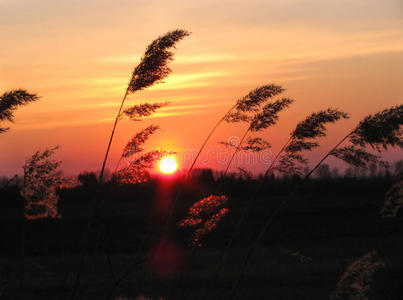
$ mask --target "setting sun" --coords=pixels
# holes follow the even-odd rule
[[[159,163],[159,168],[162,173],[167,174],[171,174],[175,172],[177,170],[178,166],[177,162],[175,158],[171,156],[167,157],[164,157]]]

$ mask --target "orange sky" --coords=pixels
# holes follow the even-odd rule
[[[104,1],[0,0],[0,93],[15,88],[24,88],[43,97],[40,101],[18,110],[12,130],[0,136],[0,174],[13,174],[20,171],[26,157],[38,149],[59,145],[58,158],[63,160],[63,169],[68,173],[99,169],[113,121],[131,73],[148,44],[159,35],[176,28],[183,28],[192,32],[191,36],[179,43],[172,67],[173,73],[164,83],[130,96],[127,105],[148,101],[170,101],[171,105],[155,117],[143,122],[121,122],[113,145],[109,167],[113,168],[123,146],[133,134],[150,124],[159,124],[163,130],[151,138],[147,146],[179,151],[180,155],[197,150],[210,129],[237,99],[259,85],[270,83],[280,84],[287,89],[285,95],[296,100],[292,108],[281,114],[279,124],[262,134],[273,144],[273,152],[277,151],[297,122],[313,111],[329,107],[344,109],[352,118],[329,127],[329,137],[322,140],[322,147],[309,157],[314,162],[365,115],[402,102],[403,94],[402,74],[403,66],[403,3],[399,0],[350,0],[202,1]],[[242,133],[243,126],[222,127],[212,139],[207,149],[210,156],[204,166],[223,168],[216,158],[217,142]],[[401,152],[393,151],[386,156],[391,159],[401,158]],[[262,169],[262,165],[257,163],[250,168],[256,172]]]

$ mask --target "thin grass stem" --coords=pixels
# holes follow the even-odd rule
[[[245,139],[248,133],[250,132],[251,128],[250,126],[245,132],[239,143],[236,148],[232,155],[230,160],[223,175],[223,177],[225,177],[232,163],[232,162],[236,155],[239,151],[243,142]]]
[[[105,167],[109,153],[110,149],[113,139],[114,135],[121,112],[128,94],[129,90],[129,88],[127,88],[125,94],[123,98],[117,115],[115,119],[114,125],[111,133],[107,148],[104,160],[102,166],[99,179],[99,184],[102,184],[103,177],[104,173]]]
[[[290,196],[283,200],[273,213],[265,219],[267,220],[258,234],[255,240],[249,249],[242,264],[240,273],[236,282],[233,288],[229,299],[233,300],[234,299],[242,281],[244,277],[247,266],[250,259],[260,241],[273,222],[276,216],[285,208],[289,201],[294,197],[292,193]],[[352,131],[339,141],[315,166],[310,172],[308,172],[300,184],[304,184],[319,166],[331,155],[332,151],[336,150],[354,131]]]
[[[204,141],[198,152],[189,169],[187,175],[187,177],[189,177],[192,171],[194,166],[198,159],[201,154],[201,153],[209,140],[219,126],[225,119],[228,114],[236,107],[236,103],[234,106],[230,108],[226,114],[220,119],[210,132]]]

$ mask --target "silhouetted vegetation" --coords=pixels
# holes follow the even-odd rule
[[[111,299],[123,293],[143,299],[142,294],[169,299],[271,298],[276,299],[366,299],[373,294],[382,299],[400,299],[402,292],[395,283],[401,281],[402,219],[400,209],[403,205],[402,161],[390,166],[381,155],[390,148],[402,148],[403,105],[393,106],[365,117],[324,155],[315,166],[310,167],[304,153],[318,149],[320,139],[326,137],[328,125],[348,118],[348,114],[338,109],[328,108],[311,114],[296,124],[287,141],[273,158],[263,174],[254,177],[248,169],[238,167],[239,173],[228,173],[235,157],[242,151],[261,152],[271,148],[270,142],[258,135],[279,123],[279,114],[295,102],[287,97],[272,99],[284,92],[284,88],[274,84],[261,85],[237,100],[207,135],[189,169],[182,174],[169,177],[153,175],[148,171],[160,160],[173,152],[157,149],[145,152],[144,143],[161,128],[157,125],[151,125],[134,134],[124,147],[120,158],[109,179],[105,175],[107,161],[117,126],[121,120],[140,121],[166,106],[167,102],[139,104],[124,108],[128,96],[160,82],[172,72],[167,63],[173,60],[175,44],[190,34],[185,30],[177,29],[157,38],[147,48],[140,62],[134,69],[114,121],[99,175],[92,172],[82,172],[76,179],[65,178],[59,170],[60,162],[52,158],[57,147],[36,152],[27,159],[23,167],[24,177],[2,178],[0,182],[0,204],[3,214],[0,231],[5,242],[0,250],[5,259],[0,262],[0,292],[12,299],[19,297],[90,299]],[[237,143],[230,140],[220,143],[233,149],[223,172],[216,172],[210,169],[194,169],[198,158],[215,131],[223,122],[246,127]],[[0,120],[13,122],[15,108],[40,99],[21,89],[3,93],[0,99]],[[350,165],[344,174],[324,163],[330,155]],[[0,128],[1,134],[9,128]]]
[[[388,295],[389,299],[399,299],[400,291],[397,283],[403,279],[397,272],[401,266],[401,232],[403,223],[400,212],[394,220],[383,220],[379,215],[384,196],[394,181],[393,173],[374,177],[324,177],[311,179],[301,186],[299,177],[244,178],[239,174],[230,174],[224,177],[210,170],[196,170],[191,179],[179,178],[169,184],[173,195],[178,188],[182,190],[170,228],[174,228],[177,222],[187,217],[190,200],[206,198],[219,187],[219,192],[228,196],[232,200],[226,205],[230,212],[218,225],[216,229],[203,238],[203,247],[198,250],[198,255],[190,260],[183,257],[189,264],[182,265],[183,270],[167,277],[157,274],[152,266],[141,262],[153,249],[160,230],[159,212],[155,209],[161,198],[159,191],[164,182],[162,178],[152,178],[147,182],[131,185],[108,181],[101,186],[102,204],[97,218],[92,225],[87,247],[91,257],[87,263],[98,271],[92,280],[93,284],[81,286],[94,298],[99,298],[114,286],[108,266],[107,253],[116,276],[122,276],[133,264],[138,272],[129,273],[116,294],[136,295],[140,293],[158,296],[181,298],[184,292],[188,297],[205,294],[210,299],[222,299],[222,290],[232,280],[240,258],[268,212],[278,205],[292,187],[298,187],[298,202],[284,211],[270,232],[261,242],[261,248],[251,261],[251,270],[247,272],[241,295],[245,297],[264,297],[268,293],[289,299],[322,299],[328,297],[335,288],[337,280],[354,260],[375,247],[386,266],[376,274],[370,294],[382,299]],[[79,175],[82,186],[58,190],[60,219],[46,219],[31,221],[25,228],[25,289],[40,298],[51,298],[57,295],[69,295],[72,286],[75,257],[80,253],[79,238],[87,219],[87,211],[91,205],[91,195],[96,176],[93,172]],[[1,207],[8,217],[2,218],[1,235],[8,243],[2,244],[1,251],[4,257],[11,257],[20,251],[19,238],[14,229],[20,222],[21,208],[20,187],[11,184],[0,190]],[[214,266],[220,260],[220,251],[224,247],[243,208],[243,200],[262,185],[233,245],[219,282],[212,282]],[[5,295],[19,295],[18,268],[11,258],[1,263],[10,273],[1,277],[6,286]],[[181,253],[185,255],[190,235],[194,235],[194,230],[174,230],[171,238],[176,241]],[[276,287],[279,283],[293,287],[286,295]],[[161,280],[170,284],[171,288],[158,285]],[[294,286],[294,281],[302,282],[300,287]],[[33,277],[40,283],[41,288],[33,282]],[[187,273],[186,278],[181,278],[183,271]],[[103,233],[101,239],[96,236],[99,232]],[[111,283],[103,284],[104,279]],[[265,268],[270,269],[269,276]],[[198,287],[192,285],[196,281]]]

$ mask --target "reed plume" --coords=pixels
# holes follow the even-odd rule
[[[328,108],[328,109],[313,113],[297,124],[289,139],[279,152],[267,170],[265,175],[268,175],[273,169],[277,170],[281,173],[288,175],[302,175],[303,166],[308,164],[308,160],[303,155],[303,151],[312,151],[314,148],[319,147],[319,143],[315,139],[326,136],[326,125],[329,123],[333,123],[341,119],[349,118],[347,114],[337,109]],[[278,158],[278,164],[276,167],[275,165]]]
[[[297,124],[295,129],[291,135],[296,139],[301,140],[307,138],[313,138],[322,137],[326,135],[326,129],[325,125],[328,123],[333,123],[343,118],[345,119],[348,118],[348,114],[336,109],[328,108],[327,110],[323,110],[315,113],[313,113],[304,120]]]
[[[121,119],[126,118],[127,118],[133,121],[140,121],[142,118],[147,117],[153,114],[156,110],[166,106],[170,103],[166,102],[163,102],[165,103],[145,103],[133,106],[124,110],[121,115]]]
[[[147,181],[148,177],[147,169],[152,168],[155,162],[168,155],[176,154],[173,152],[157,150],[153,150],[142,154],[139,158],[134,159],[133,161],[129,162],[128,166],[122,168],[115,173],[115,177],[119,183],[124,184],[135,184]]]
[[[147,88],[155,83],[160,82],[172,72],[168,65],[169,61],[172,61],[174,54],[171,49],[176,47],[174,45],[185,37],[191,35],[187,30],[178,29],[173,31],[169,32],[153,41],[147,48],[145,53],[139,65],[134,70],[128,86],[128,91],[131,93]]]
[[[280,86],[272,84],[268,84],[270,85],[265,85],[257,88],[248,93],[247,95],[241,98],[237,101],[235,109],[240,112],[248,112],[257,111],[262,104],[267,101],[267,99],[271,98],[283,92],[285,90]]]
[[[271,144],[267,141],[262,138],[258,137],[254,137],[256,138],[249,138],[241,148],[241,150],[245,151],[260,152],[267,149],[271,148]]]
[[[234,151],[226,168],[223,177],[227,174],[232,162],[238,151],[243,150],[261,151],[270,147],[269,143],[261,138],[256,137],[252,137],[247,140],[246,145],[243,144],[247,136],[250,132],[255,133],[260,132],[276,124],[279,118],[278,114],[283,110],[291,105],[295,101],[288,98],[282,98],[275,101],[267,103],[262,107],[259,106],[263,105],[272,96],[282,92],[284,89],[278,86],[270,85],[270,89],[263,89],[263,93],[259,88],[253,91],[245,97],[238,101],[236,109],[237,109],[236,113],[243,117],[238,119],[242,121],[246,120],[250,123],[236,148]],[[235,119],[231,117],[226,119],[227,122],[235,122]],[[248,115],[247,112],[252,112],[252,115]]]
[[[267,104],[261,109],[261,111],[254,115],[251,121],[250,127],[250,131],[254,132],[258,132],[276,124],[279,118],[278,114],[283,110],[291,105],[295,101],[288,98],[283,98]]]
[[[21,196],[25,199],[25,215],[26,219],[31,220],[46,218],[59,218],[58,207],[59,197],[57,193],[57,189],[64,184],[65,181],[60,172],[59,169],[61,162],[53,159],[52,156],[59,147],[55,147],[42,151],[37,151],[30,157],[26,161],[23,167],[24,171],[24,182],[23,187],[20,192]]]
[[[387,162],[383,161],[379,155],[373,154],[368,152],[364,149],[360,148],[356,148],[355,146],[346,146],[341,148],[333,150],[330,154],[342,160],[350,165],[355,167],[368,168],[369,165],[378,165],[387,166]]]
[[[343,300],[347,299],[356,300],[368,300],[368,293],[370,289],[373,275],[376,271],[385,266],[385,264],[378,259],[376,251],[371,251],[352,263],[347,269],[338,282],[336,286],[336,290],[331,294],[330,299],[335,300]]]
[[[388,108],[382,111],[366,117],[360,122],[350,136],[350,142],[355,145],[362,147],[369,146],[375,149],[380,153],[382,149],[386,150],[390,147],[397,147],[403,148],[402,134],[403,134],[401,127],[403,123],[403,105],[399,105]]]
[[[201,247],[202,243],[202,238],[216,227],[221,219],[228,213],[228,209],[224,206],[228,201],[228,197],[221,195],[222,196],[215,195],[211,195],[204,198],[193,204],[193,206],[189,209],[187,218],[184,219],[179,222],[177,226],[184,227],[189,227],[193,229],[192,236],[189,243],[192,247]]]
[[[141,148],[150,136],[151,135],[155,132],[161,128],[157,125],[151,125],[138,133],[132,137],[132,138],[126,145],[123,150],[122,157],[129,157],[144,150],[145,149]]]
[[[147,181],[148,175],[147,169],[152,168],[155,162],[168,155],[176,154],[172,152],[161,150],[155,150],[143,153],[144,150],[143,146],[150,136],[161,128],[157,125],[151,125],[134,135],[124,148],[121,157],[116,165],[115,174],[115,178],[121,183],[129,184],[129,183],[133,184]],[[128,166],[122,168],[118,170],[119,163],[124,158],[129,161]],[[141,155],[139,157],[135,157],[136,153]]]
[[[36,101],[41,98],[35,94],[28,93],[26,90],[21,89],[12,90],[4,93],[0,97],[0,121],[5,121],[14,122],[14,112],[19,106],[23,106],[32,102]],[[0,134],[5,132],[9,130],[9,127],[0,127]]]
[[[153,41],[148,47],[138,66],[135,67],[123,98],[117,115],[113,127],[102,166],[100,176],[99,183],[102,183],[102,180],[106,163],[118,121],[122,116],[122,110],[126,99],[128,95],[144,89],[156,83],[160,82],[171,73],[171,69],[168,67],[168,63],[173,60],[173,55],[172,48],[175,48],[175,44],[190,34],[187,30],[176,29],[178,30],[171,31]],[[144,104],[127,109],[124,115],[136,121],[140,117],[149,115],[157,109],[165,105],[161,103],[155,104]]]

